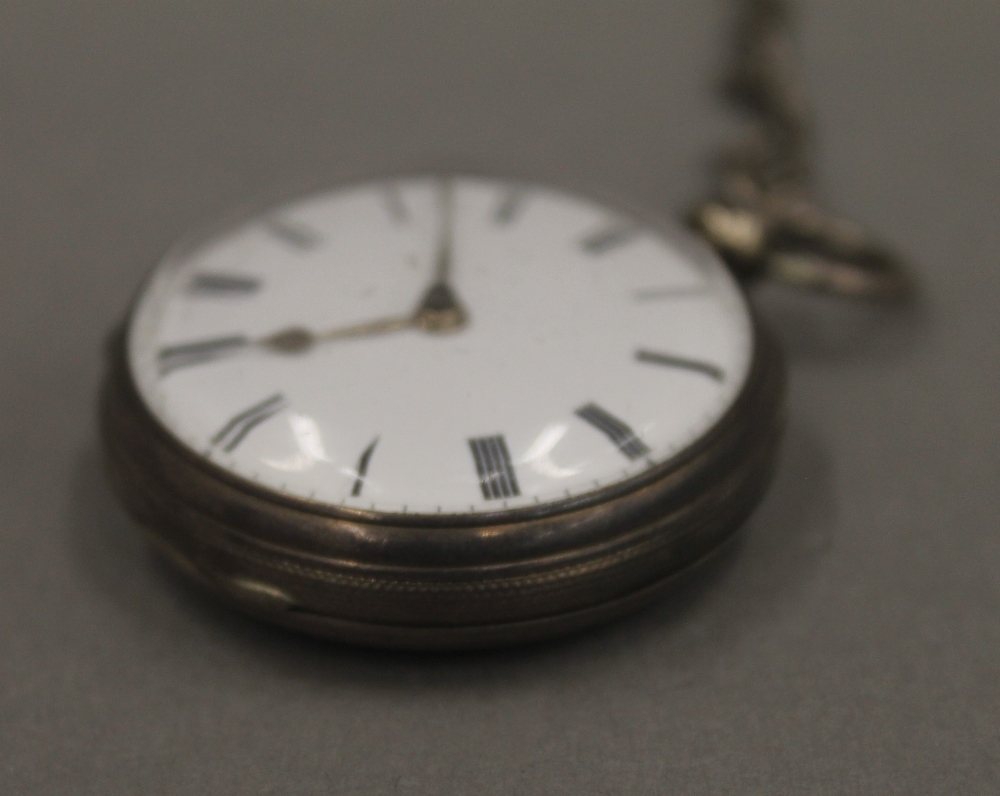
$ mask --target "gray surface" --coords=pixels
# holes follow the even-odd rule
[[[707,93],[727,4],[670,1],[302,2],[43,3],[0,4],[0,407],[0,792],[14,794],[516,793],[995,794],[1000,786],[1000,546],[997,541],[998,434],[1000,129],[1000,5],[982,0],[812,0],[803,7],[802,61],[820,123],[825,193],[846,214],[870,221],[915,259],[927,298],[918,312],[886,315],[769,293],[762,302],[792,352],[791,427],[781,474],[737,554],[702,583],[626,622],[573,640],[514,653],[434,658],[366,653],[302,640],[234,616],[185,589],[152,558],[111,498],[98,473],[93,415],[102,340],[150,263],[193,224],[290,184],[444,165],[585,185],[670,213],[698,190],[701,158],[730,125]]]

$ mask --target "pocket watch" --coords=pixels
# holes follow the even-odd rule
[[[751,310],[737,278],[760,273],[847,293],[892,293],[896,272],[876,248],[818,212],[765,169],[764,150],[745,147],[726,163],[720,194],[691,213],[698,236],[685,228],[564,190],[504,179],[448,174],[382,179],[342,186],[278,204],[180,244],[153,270],[112,340],[101,406],[102,437],[110,479],[129,510],[171,560],[222,598],[259,617],[317,635],[370,645],[426,649],[460,649],[519,643],[570,631],[612,618],[644,603],[729,540],[763,495],[775,463],[783,415],[783,364],[775,344]]]

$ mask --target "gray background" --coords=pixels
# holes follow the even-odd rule
[[[883,312],[765,290],[759,300],[791,354],[791,421],[782,469],[736,554],[697,583],[636,617],[572,640],[501,654],[428,657],[363,652],[302,639],[235,616],[182,586],[146,549],[101,481],[93,417],[103,340],[149,265],[187,229],[272,191],[396,170],[455,167],[592,187],[673,214],[703,186],[702,159],[735,128],[709,92],[731,6],[727,2],[558,0],[283,2],[34,2],[0,4],[0,792],[14,794],[421,794],[996,793],[1000,785],[1000,587],[996,476],[1000,455],[997,413],[1000,157],[1000,5],[986,0],[813,0],[800,4],[799,58],[820,128],[824,195],[839,211],[872,224],[911,258],[925,290],[923,303],[910,312]]]

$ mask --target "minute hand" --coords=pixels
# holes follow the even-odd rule
[[[447,283],[450,278],[452,265],[454,230],[454,196],[452,182],[448,179],[444,179],[439,184],[440,223],[435,268],[435,283]]]
[[[454,200],[452,182],[446,179],[440,183],[440,230],[435,263],[434,280],[425,293],[413,317],[414,322],[425,331],[440,333],[457,331],[466,325],[467,317],[464,309],[458,301],[450,284],[453,256],[454,222]]]

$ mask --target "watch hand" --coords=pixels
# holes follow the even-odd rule
[[[300,327],[291,327],[256,340],[256,344],[281,353],[303,353],[317,343],[385,334],[412,328],[418,328],[431,333],[445,333],[457,331],[466,325],[467,316],[449,283],[452,266],[453,234],[453,191],[451,181],[445,178],[440,184],[439,195],[441,211],[441,222],[433,281],[412,314],[407,316],[398,316],[316,332]]]
[[[416,328],[435,333],[454,331],[464,325],[465,315],[448,285],[436,282],[429,289],[413,314],[405,316],[395,316],[316,332],[300,327],[291,327],[255,340],[254,344],[282,353],[303,353],[317,343],[386,334],[412,328]]]
[[[463,308],[457,299],[451,287],[445,282],[437,281],[429,287],[411,320],[412,323],[425,331],[433,333],[447,333],[457,331],[464,327],[467,321],[467,316]]]
[[[444,178],[439,184],[438,198],[440,207],[440,220],[439,235],[435,273],[435,283],[446,284],[449,280],[452,264],[453,232],[454,200],[451,179]]]
[[[316,332],[300,327],[291,327],[256,340],[257,345],[282,353],[303,353],[317,343],[385,334],[419,326],[415,315],[393,317]]]
[[[426,331],[437,333],[443,333],[456,331],[464,327],[467,321],[467,314],[459,302],[450,284],[453,258],[454,218],[454,199],[452,181],[444,178],[439,185],[439,195],[441,218],[434,276],[434,280],[425,293],[413,317],[414,323]]]

